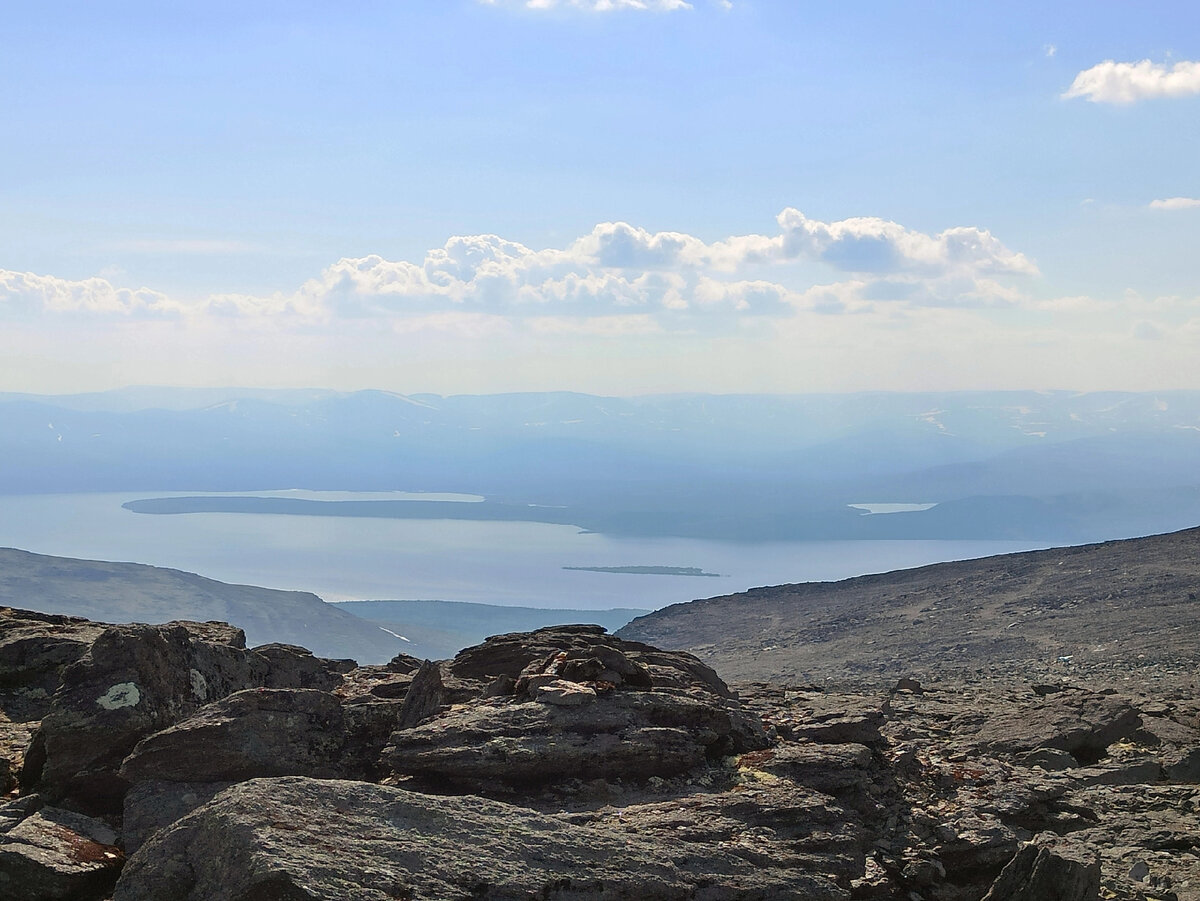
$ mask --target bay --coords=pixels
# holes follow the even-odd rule
[[[313,592],[329,601],[357,599],[436,599],[525,606],[600,609],[615,607],[657,608],[673,603],[788,582],[833,580],[951,560],[972,558],[1050,546],[1022,541],[872,541],[740,542],[669,538],[615,538],[561,525],[524,522],[362,519],[343,517],[224,513],[145,515],[122,509],[123,502],[181,494],[117,493],[0,496],[0,544],[44,554],[151,564],[190,571],[222,581]],[[695,567],[722,577],[702,580],[665,575],[599,572],[562,567]]]

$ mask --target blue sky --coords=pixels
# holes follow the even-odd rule
[[[0,110],[7,124],[0,148],[0,390],[69,391],[132,383],[304,385],[441,392],[568,388],[601,392],[854,390],[868,388],[1200,388],[1200,109],[1200,7],[1183,3],[990,4],[631,0],[434,0],[397,3],[45,3],[4,10]]]

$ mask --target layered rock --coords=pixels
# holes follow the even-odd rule
[[[447,661],[348,668],[287,645],[246,650],[236,630],[214,624],[107,627],[67,620],[28,619],[9,611],[0,620],[0,673],[24,673],[52,697],[39,699],[16,678],[0,688],[13,711],[6,742],[26,761],[17,798],[0,805],[0,898],[76,901],[115,899],[520,898],[899,898],[917,901],[1015,901],[1038,898],[1200,901],[1200,692],[1195,680],[1154,681],[1131,670],[1109,684],[909,676],[885,690],[826,691],[814,685],[742,684],[736,694],[697,658],[615,638],[594,627],[562,627],[496,637]]]
[[[688,654],[662,652],[605,635],[599,627],[551,627],[527,635],[500,636],[462,653],[445,667],[450,675],[488,684],[477,703],[439,710],[445,691],[438,669],[426,668],[416,675],[400,724],[383,753],[382,762],[397,775],[417,777],[436,786],[494,794],[571,779],[638,780],[676,776],[715,758],[765,746],[763,725],[742,710],[713,671]]]
[[[283,778],[250,781],[231,788],[146,843],[128,862],[113,901],[242,901],[335,898],[351,901],[390,901],[394,899],[640,899],[749,899],[808,898],[814,901],[849,897],[826,877],[780,867],[765,867],[733,851],[706,845],[693,849],[685,843],[578,824],[505,803],[477,798],[432,797],[383,786],[351,782]]]

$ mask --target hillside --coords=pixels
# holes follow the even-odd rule
[[[833,582],[782,585],[674,605],[637,619],[619,631],[619,636],[667,648],[690,650],[731,678],[829,682],[894,679],[907,673],[936,672],[1033,674],[1054,670],[1098,674],[1131,666],[1168,670],[1190,665],[1199,657],[1196,637],[1200,632],[1200,528],[1163,535],[948,563]]]
[[[598,610],[512,606],[437,600],[365,600],[338,602],[337,607],[408,638],[405,653],[419,658],[442,659],[452,657],[462,649],[483,642],[487,637],[507,633],[530,631],[550,626],[582,623],[597,624],[613,632],[635,617],[650,612],[644,609],[622,608]]]
[[[187,572],[139,564],[83,560],[35,554],[11,548],[0,548],[0,605],[49,613],[73,615],[106,622],[162,623],[175,620],[226,621],[244,630],[250,646],[275,642],[301,645],[324,657],[352,658],[364,663],[384,662],[405,649],[406,644],[383,630],[321,600],[315,594],[224,583]]]

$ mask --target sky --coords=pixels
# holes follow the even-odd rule
[[[0,117],[0,391],[67,393],[136,384],[337,388],[449,393],[568,389],[603,394],[993,389],[1154,390],[1200,386],[1200,5],[1191,2],[813,3],[802,0],[401,0],[386,2],[46,2],[1,7]]]

